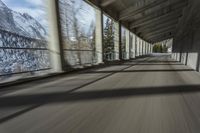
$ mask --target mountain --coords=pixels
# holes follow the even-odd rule
[[[28,14],[26,13],[23,14],[12,10],[12,9],[9,8],[0,0],[0,29],[2,29],[8,31],[24,36],[32,38],[41,39],[46,39],[47,35],[47,33],[44,27],[35,19]]]

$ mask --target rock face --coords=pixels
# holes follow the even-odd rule
[[[18,12],[14,11],[9,8],[0,0],[0,29],[8,31],[19,34],[20,35],[32,38],[40,39],[44,39],[47,37],[47,33],[44,27],[36,20],[28,14],[26,13],[22,14]]]

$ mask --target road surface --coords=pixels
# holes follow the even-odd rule
[[[102,68],[94,69],[40,81],[37,81],[1,90],[0,95],[0,133],[200,133],[200,74],[185,66],[168,58],[168,56],[159,56],[142,58],[124,63],[125,64],[112,65]]]

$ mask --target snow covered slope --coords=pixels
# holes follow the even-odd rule
[[[1,29],[16,33],[23,36],[39,39],[44,39],[47,37],[47,33],[44,27],[36,20],[28,14],[26,13],[22,14],[18,12],[14,11],[9,8],[0,0],[0,29]]]

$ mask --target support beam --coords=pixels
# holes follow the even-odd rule
[[[156,18],[144,21],[139,23],[137,22],[132,23],[130,26],[131,29],[144,25],[150,24],[155,22],[158,21],[169,19],[167,20],[171,19],[170,20],[173,18],[174,18],[178,19],[181,15],[182,17],[182,9],[179,9],[177,10],[164,15],[160,16]]]
[[[152,28],[158,26],[170,23],[173,21],[174,23],[174,21],[178,21],[177,16],[173,16],[166,18],[156,21],[154,21],[150,23],[145,24],[136,28],[134,28],[136,32],[137,31],[138,31],[144,28],[144,30],[148,28]]]
[[[168,31],[172,31],[176,29],[176,25],[171,25],[173,26],[167,26],[169,27],[162,28],[158,30],[147,32],[142,34],[142,35],[145,39],[147,36],[147,38],[152,35],[156,34],[160,34],[160,33]]]
[[[167,32],[165,33],[164,33],[156,35],[153,36],[148,38],[148,40],[153,41],[159,38],[166,36],[173,36],[175,32],[170,32],[172,33]]]
[[[168,2],[168,0],[157,0],[155,1],[150,3],[142,7],[135,8],[135,6],[132,6],[125,10],[121,12],[119,16],[121,16],[119,18],[120,20],[124,20],[130,17],[139,13],[141,13],[145,11],[161,4],[164,3]]]
[[[174,1],[172,3],[172,1],[168,4],[170,5],[167,5],[162,8],[157,8],[153,9],[153,12],[147,13],[143,13],[142,17],[141,17],[137,20],[135,20],[134,16],[128,18],[128,20],[129,22],[134,21],[138,21],[140,23],[139,21],[145,21],[149,19],[155,18],[165,14],[169,13],[178,9],[184,8],[184,7],[188,5],[188,2],[185,0],[176,0]]]
[[[174,20],[170,21],[168,23],[168,21],[165,23],[163,23],[155,25],[155,24],[145,27],[143,27],[137,28],[135,33],[137,34],[151,32],[158,30],[164,27],[168,27],[174,25],[176,25],[178,22],[178,20]]]
[[[161,37],[152,41],[154,41],[154,43],[158,42],[172,38],[173,38],[173,35],[170,35],[168,36]]]
[[[101,4],[99,4],[103,7],[106,7],[115,2],[117,0],[102,0]]]
[[[168,34],[168,36],[166,33],[165,35],[157,36],[150,39],[150,40],[154,42],[154,43],[157,42],[168,39],[173,38],[173,33],[172,35]]]
[[[164,32],[158,33],[157,33],[147,37],[149,39],[153,38],[156,37],[154,38],[167,35],[172,35],[176,32],[172,29],[170,29]]]

